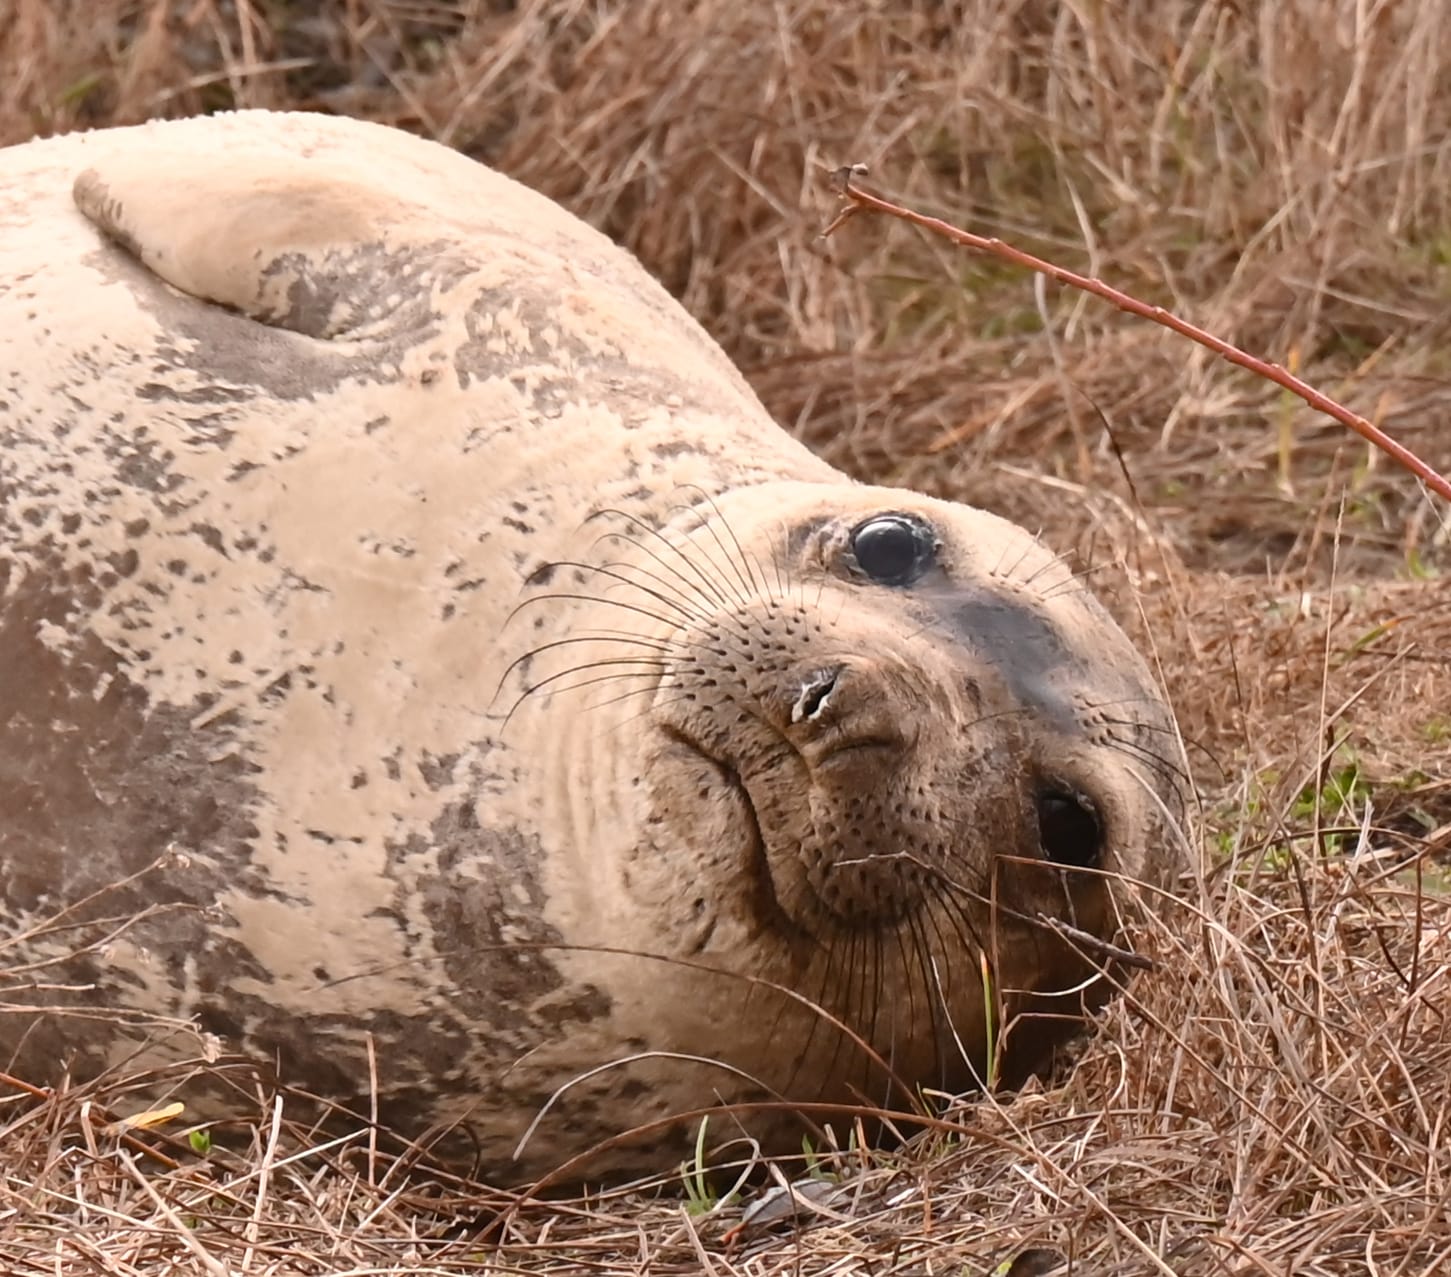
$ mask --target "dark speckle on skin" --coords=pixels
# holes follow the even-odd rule
[[[225,540],[220,530],[211,524],[196,523],[191,526],[191,531],[206,545],[211,549],[225,558],[227,554]]]
[[[450,754],[436,757],[425,753],[417,764],[419,772],[430,791],[437,792],[453,783],[455,768],[459,761],[459,754]]]
[[[139,556],[133,548],[125,551],[107,556],[107,561],[116,574],[122,578],[127,578],[135,574],[139,566]]]
[[[412,346],[436,331],[439,318],[431,306],[432,290],[454,286],[472,273],[473,264],[460,260],[449,243],[437,241],[410,245],[406,250],[389,249],[380,244],[358,244],[331,250],[318,259],[294,253],[279,254],[261,273],[262,279],[289,278],[287,308],[259,317],[276,327],[322,340],[361,335],[393,343],[404,336]]]
[[[260,393],[281,401],[305,400],[335,389],[345,381],[384,382],[399,380],[402,355],[436,335],[441,321],[431,305],[432,289],[448,287],[467,276],[472,267],[436,245],[414,245],[405,250],[388,250],[376,243],[333,253],[315,267],[296,255],[279,255],[263,274],[293,274],[288,308],[262,322],[179,294],[131,256],[106,247],[91,255],[86,264],[125,285],[169,337],[157,346],[158,378],[141,395],[189,405],[239,405]],[[179,377],[182,390],[161,374],[195,369],[197,348],[207,350],[207,384],[198,387]],[[219,443],[225,428],[216,422],[208,428]],[[242,462],[231,473],[236,479],[254,467]],[[348,335],[347,343],[327,340]]]
[[[538,1037],[542,1028],[608,1014],[611,1003],[602,993],[589,987],[576,991],[566,1003],[550,1002],[548,1012],[531,1010],[565,985],[550,947],[563,939],[557,930],[543,921],[546,904],[537,872],[543,853],[533,835],[480,828],[469,800],[451,805],[433,824],[427,839],[412,838],[391,848],[390,857],[394,875],[405,874],[410,861],[430,853],[436,856],[437,872],[419,876],[417,889],[430,923],[433,943],[451,980],[455,1011],[469,1024],[490,1035],[517,1035],[521,1045]]]
[[[0,610],[0,662],[13,676],[0,681],[0,722],[5,724],[0,826],[4,828],[6,908],[25,913],[44,909],[46,900],[78,900],[138,874],[130,884],[72,912],[77,949],[116,930],[116,918],[136,916],[126,935],[137,944],[191,957],[198,983],[218,985],[249,968],[249,955],[224,941],[203,914],[214,903],[218,876],[245,889],[252,880],[250,844],[257,831],[250,816],[258,797],[249,780],[250,766],[224,723],[198,729],[192,722],[206,701],[180,707],[151,705],[142,689],[122,675],[116,655],[83,629],[64,652],[38,641],[45,628],[96,608],[100,586],[74,580],[59,589],[65,572],[30,574]],[[126,982],[125,973],[91,958],[75,976],[36,995],[49,1004],[94,1006],[114,981]],[[6,1020],[7,1041],[24,1042],[23,1059],[51,1063],[63,1048],[54,1017],[38,1018],[27,1035],[14,1012]],[[191,860],[159,867],[172,845],[186,850]],[[67,734],[54,731],[56,721],[73,725]],[[11,1002],[25,1002],[25,992],[11,992]]]

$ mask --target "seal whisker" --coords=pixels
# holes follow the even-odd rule
[[[1088,593],[1081,588],[1084,581],[1116,566],[1115,559],[1069,569],[1060,581],[1036,592],[1038,598],[1046,601],[1073,593]],[[1081,557],[1076,549],[1050,557],[1037,567],[1025,578],[1013,581],[1019,588],[1031,589],[1044,574],[1059,566],[1067,566],[1070,561]]]
[[[804,1068],[811,1062],[812,1049],[823,1021],[821,1016],[813,1016],[806,1032],[805,1041],[800,1045],[787,1082],[787,1090],[794,1090]],[[824,1005],[831,988],[835,954],[829,944],[819,955],[819,962],[813,962],[813,969],[818,969],[820,977],[810,998],[815,1005]],[[852,1017],[849,1001],[844,997],[838,1001],[836,1010],[839,1017],[850,1025]],[[846,1035],[839,1032],[834,1035],[836,1044],[827,1071],[831,1071]],[[774,1037],[788,1008],[783,1005],[779,1010],[771,1032]]]
[[[980,1088],[986,1090],[988,1080],[992,1075],[993,1060],[991,1054],[986,1057],[981,1073],[968,1050],[961,1033],[951,1014],[951,1004],[942,985],[937,958],[934,954],[932,966],[934,983],[942,1003],[944,1018],[951,1040],[950,1049],[962,1063],[969,1075]],[[1001,1040],[1000,1034],[984,1040],[985,1053],[995,1053]],[[942,1089],[951,1090],[950,1072],[944,1059]]]
[[[770,540],[771,560],[776,575],[777,597],[784,602],[789,597],[791,576],[788,554],[789,540],[789,529],[784,525],[779,525],[775,536]]]
[[[1192,777],[1188,771],[1147,745],[1134,741],[1127,740],[1109,731],[1105,735],[1107,744],[1115,751],[1145,762],[1179,788],[1186,790],[1192,788]]]
[[[1175,742],[1181,742],[1187,748],[1193,748],[1217,768],[1221,776],[1227,775],[1227,769],[1224,763],[1212,749],[1198,738],[1187,736],[1175,728],[1140,719],[1103,718],[1098,722],[1107,727],[1127,727],[1138,731],[1161,734],[1168,737]]]
[[[969,952],[987,949],[986,942],[966,910],[963,899],[959,898],[959,894],[965,894],[955,881],[943,873],[937,880],[947,889],[940,898],[941,907],[947,912],[955,933],[959,939],[963,950]]]
[[[1015,581],[1018,569],[1038,547],[1039,543],[1035,537],[1025,538],[1019,547],[1018,557],[1014,560],[1012,566],[1003,572],[1001,560],[993,575],[1006,582],[1011,582]],[[1011,546],[1004,550],[1004,562],[1007,554],[1011,552]]]
[[[1094,710],[1113,707],[1143,704],[1163,708],[1163,701],[1155,695],[1142,695],[1137,696],[1108,698],[1101,700],[1085,698],[1076,702],[1082,708],[1086,710]]]
[[[534,596],[522,602],[511,615],[515,614],[527,605],[551,601],[567,601],[599,604],[616,607],[634,613],[672,629],[679,625],[678,619],[659,614],[641,606],[603,595],[576,594],[570,593],[551,593]]]
[[[732,600],[719,586],[682,548],[659,530],[627,512],[610,508],[596,512],[588,521],[611,514],[623,519],[646,535],[657,541],[682,561],[709,592],[717,604],[723,607],[731,607]],[[662,569],[677,574],[683,585],[698,589],[679,570],[668,564],[658,553],[642,542],[624,533],[611,531],[604,534],[597,540],[620,539],[634,546],[656,562]]]
[[[639,564],[624,560],[610,560],[601,565],[616,574],[635,573],[652,582],[664,593],[663,597],[672,599],[681,610],[683,615],[692,621],[701,622],[707,621],[712,614],[706,599],[706,610],[702,610],[698,601],[682,597],[675,592],[677,588],[671,580]],[[621,580],[620,584],[632,585],[654,595],[654,591],[639,585],[632,576]],[[634,546],[633,540],[617,536],[615,540],[625,540]]]
[[[601,685],[633,680],[649,680],[646,686],[634,688],[602,702],[585,702],[582,708],[586,710],[600,709],[631,697],[650,694],[660,685],[660,679],[658,673],[643,671],[636,673],[621,671],[579,681],[564,687],[551,689],[549,695],[553,696]]]
[[[843,1019],[854,1026],[861,1040],[853,1044],[859,1049],[864,1041],[871,1049],[861,1054],[862,1093],[869,1089],[878,1067],[885,1066],[886,1071],[879,1078],[888,1096],[897,1087],[910,1101],[914,1092],[903,1088],[895,1057],[900,1045],[900,1025],[889,1023],[886,1045],[880,1045],[882,1035],[880,1018],[883,1008],[894,1010],[891,1000],[884,996],[885,969],[882,960],[885,948],[884,936],[888,930],[900,937],[900,926],[864,926],[857,922],[836,920],[823,967],[823,979],[827,985],[844,970],[847,978],[838,1003],[842,1008]],[[846,1035],[839,1035],[828,1068],[835,1071],[843,1048],[849,1041]],[[847,947],[843,964],[840,947],[844,936]],[[856,1070],[850,1064],[843,1072],[848,1079]]]
[[[987,570],[987,576],[994,579],[1004,579],[1004,567],[1009,556],[1016,547],[1014,543],[1008,542],[1003,544],[996,561],[992,567]]]
[[[937,901],[928,900],[922,912],[926,927],[935,941],[934,956],[938,954],[945,956],[961,946],[948,943],[939,922],[945,922],[955,940],[961,941],[963,937],[957,931],[952,919],[940,916],[945,912]],[[951,1005],[946,993],[946,987],[941,984],[940,974],[933,977],[938,985],[942,1008],[945,1012]],[[949,969],[948,978],[950,984],[952,974]]]
[[[1106,726],[1123,726],[1139,731],[1164,734],[1176,740],[1181,738],[1181,733],[1174,729],[1145,719],[1104,717],[1097,720],[1099,724]],[[1192,744],[1200,748],[1204,748],[1198,741],[1188,737],[1183,737],[1186,744]]]
[[[874,1045],[879,1041],[879,1019],[881,1000],[880,969],[876,958],[881,943],[879,929],[851,928],[852,944],[850,956],[851,969],[846,996],[847,1003],[866,1040]],[[872,1071],[870,1059],[864,1062],[864,1078],[870,1080]]]
[[[545,565],[548,569],[573,568],[589,574],[601,576],[637,590],[674,610],[680,618],[687,621],[699,619],[699,615],[690,611],[679,599],[651,588],[618,571],[613,565],[567,560],[558,560]],[[555,600],[571,596],[554,593],[535,595],[521,601],[507,619],[511,620],[528,606],[540,601]],[[589,596],[603,600],[606,596]]]
[[[672,658],[661,655],[634,655],[626,653],[621,655],[595,657],[572,664],[552,672],[547,679],[532,685],[535,690],[545,684],[574,673],[584,672],[604,666],[616,666],[623,665],[644,666],[654,670],[668,671],[675,667],[676,661]]]
[[[668,643],[624,632],[606,631],[597,631],[584,635],[576,635],[561,639],[549,641],[531,648],[511,661],[504,669],[489,703],[494,704],[512,675],[523,666],[545,652],[574,645],[610,643],[639,647],[662,654],[670,654],[673,649]]]
[[[931,1082],[939,1087],[942,1083],[941,1027],[939,1021],[938,1001],[934,994],[930,973],[931,946],[922,922],[925,910],[910,913],[903,923],[911,940],[910,946],[919,973],[927,1028],[926,1041],[930,1048],[933,1062],[930,1067],[937,1073]],[[915,991],[918,981],[910,981]]]
[[[649,662],[644,658],[610,658],[570,667],[532,685],[525,691],[524,696],[534,695],[548,688],[547,695],[552,697],[603,683],[624,679],[649,678],[659,684],[661,671],[669,666]],[[612,666],[619,667],[617,671],[574,683],[558,686],[559,682],[572,676]]]
[[[564,1082],[553,1092],[539,1109],[515,1147],[513,1157],[519,1159],[540,1124],[553,1106],[570,1089],[606,1072],[648,1059],[671,1059],[715,1067],[741,1078],[780,1102],[783,1098],[777,1091],[749,1072],[714,1057],[671,1051],[640,1051],[596,1066],[579,1073]]]
[[[515,701],[504,718],[500,728],[501,733],[507,728],[514,715],[523,704],[537,693],[551,686],[559,680],[587,670],[612,666],[633,666],[647,665],[647,658],[608,658],[567,668],[526,687]],[[557,690],[558,694],[574,689],[566,687]]]
[[[828,1006],[835,954],[829,945],[814,952],[811,964],[801,978],[804,984],[813,971],[819,970],[820,976],[814,991],[804,997],[806,1004],[813,1009],[825,1010],[834,1014],[811,1014],[804,1039],[797,1048],[794,1061],[784,1086],[788,1092],[794,1090],[803,1070],[811,1061],[812,1048],[823,1023],[834,1030],[837,1040],[850,1040],[850,1035],[841,1031],[844,1025],[858,1032],[852,1024],[849,1006],[839,1003],[833,1008]],[[778,1005],[767,1037],[776,1038],[781,1034],[783,1021],[792,1008],[791,1001],[781,1000]]]
[[[881,999],[881,991],[871,979],[873,972],[867,955],[878,946],[879,932],[877,928],[866,929],[855,927],[851,929],[850,973],[847,996],[854,1022],[863,1028],[866,1039],[875,1045],[877,1038],[877,1012]],[[873,1072],[871,1059],[862,1059],[863,1084],[871,1081]]]
[[[1075,598],[1087,600],[1094,598],[1092,593],[1086,585],[1074,580],[1064,582],[1038,594],[1037,598],[1043,602]]]
[[[688,515],[696,521],[690,532],[698,533],[703,531],[719,552],[724,562],[724,566],[712,555],[703,541],[692,540],[693,545],[698,546],[702,557],[720,577],[723,586],[729,590],[736,605],[745,605],[753,595],[752,584],[742,564],[736,561],[718,530],[719,511],[704,492],[695,485],[685,485],[683,490],[693,489],[701,492],[716,518],[707,517],[697,505],[678,503],[671,507],[671,512]],[[732,572],[735,578],[734,582],[728,581]]]
[[[603,735],[616,733],[635,725],[648,718],[660,710],[674,705],[687,703],[691,700],[689,693],[683,693],[678,696],[661,701],[655,700],[638,713],[623,719],[611,725],[605,733],[600,733],[595,739]],[[606,704],[618,703],[649,690],[658,690],[658,685],[653,689],[644,689],[622,694]]]
[[[549,651],[577,645],[596,645],[610,643],[643,648],[661,654],[670,654],[675,650],[673,645],[666,641],[653,639],[624,631],[597,630],[587,633],[549,641],[529,649],[506,667],[501,684],[522,664],[532,660]]]
[[[753,597],[762,593],[770,593],[765,590],[764,583],[757,581],[751,565],[752,556],[745,550],[730,521],[720,508],[713,495],[697,485],[690,484],[681,486],[682,491],[694,490],[698,492],[714,513],[718,522],[724,527],[749,582],[745,587],[745,598]],[[712,534],[716,523],[711,522]],[[722,547],[728,558],[730,553]],[[761,566],[757,560],[756,567]]]
[[[1087,597],[1091,596],[1084,583],[1090,577],[1110,569],[1114,565],[1110,563],[1100,563],[1072,572],[1059,584],[1039,593],[1038,597],[1044,601],[1049,601],[1077,594]]]
[[[900,966],[899,970],[904,984],[906,997],[905,1021],[902,1017],[903,1009],[898,999],[891,1000],[889,1004],[891,1038],[894,1053],[904,1024],[918,1024],[917,1001],[917,984],[912,975],[913,964],[909,956],[910,947],[907,943],[906,929],[899,923],[892,930]]]
[[[929,987],[937,993],[934,1005],[946,1030],[946,1038],[937,1038],[937,1067],[940,1077],[940,1087],[947,1088],[952,1058],[954,1053],[961,1055],[962,1062],[972,1069],[972,1062],[962,1049],[962,1036],[952,1018],[952,1008],[956,998],[956,986],[952,981],[952,968],[948,967],[948,975],[943,978],[939,955],[945,960],[950,953],[957,952],[961,945],[949,945],[937,923],[940,911],[930,907],[923,911],[924,929],[929,929],[936,942],[936,949],[927,941],[926,948],[932,967],[932,980]],[[961,942],[962,936],[953,926],[949,933]]]
[[[1074,549],[1049,555],[1023,579],[1014,582],[1024,589],[1029,589],[1046,573],[1060,566],[1066,566],[1070,560],[1078,557],[1078,551]],[[1073,579],[1075,575],[1070,569],[1069,580]],[[1007,579],[1011,581],[1015,578],[1010,574]]]

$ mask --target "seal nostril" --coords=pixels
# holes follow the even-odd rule
[[[1046,859],[1055,864],[1074,868],[1093,868],[1100,864],[1103,851],[1103,829],[1096,807],[1088,797],[1068,787],[1055,785],[1042,787],[1037,794],[1037,813],[1040,845]]]
[[[792,707],[791,722],[816,721],[828,707],[830,698],[837,685],[840,674],[839,668],[817,671],[804,680],[799,694]]]

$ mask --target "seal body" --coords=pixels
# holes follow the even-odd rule
[[[596,1157],[591,1170],[659,1165],[675,1135],[665,1119],[724,1100],[905,1103],[912,1087],[970,1087],[994,1048],[1005,1061],[1028,1058],[1028,1018],[989,1041],[984,994],[1008,1017],[1077,1007],[1096,958],[1071,936],[1115,932],[1123,879],[1164,882],[1178,802],[1168,714],[1132,646],[1059,560],[1015,525],[961,506],[850,482],[779,430],[717,346],[624,252],[544,198],[442,147],[375,125],[310,115],[248,112],[45,140],[0,152],[0,670],[0,1052],[32,1081],[181,1061],[167,1083],[198,1118],[227,1115],[229,1062],[249,1059],[322,1100],[372,1113],[409,1136],[463,1130],[495,1174],[531,1177],[642,1124]],[[800,1140],[769,1102],[737,1120],[765,1142]]]

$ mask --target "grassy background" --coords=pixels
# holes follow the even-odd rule
[[[107,1091],[0,1101],[0,1252],[16,1273],[244,1272],[987,1272],[1025,1252],[1014,1277],[1069,1259],[1077,1273],[1427,1273],[1451,1255],[1445,1112],[1451,1099],[1445,989],[1451,954],[1441,866],[1451,839],[1451,539],[1446,512],[1363,443],[1278,390],[1135,318],[897,225],[860,216],[826,246],[816,236],[836,209],[825,175],[842,162],[867,161],[876,189],[1111,282],[1282,363],[1383,426],[1445,472],[1451,453],[1451,9],[1439,0],[882,0],[854,5],[808,0],[0,0],[0,144],[72,129],[242,106],[301,107],[376,118],[444,141],[552,195],[633,250],[730,351],[779,420],[848,471],[1005,512],[1096,567],[1094,582],[1163,668],[1200,786],[1206,871],[1139,947],[1162,962],[1109,1011],[1074,1073],[1046,1091],[953,1110],[956,1132],[928,1132],[905,1153],[840,1160],[827,1213],[731,1236],[740,1214],[636,1197],[522,1209],[487,1238],[466,1227],[501,1199],[478,1185],[411,1183],[360,1139],[309,1153],[262,1117],[253,1158],[201,1158],[158,1135],[183,1169],[119,1160],[99,1112],[143,1109],[156,1081],[119,1078]]]

